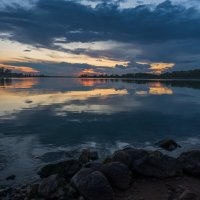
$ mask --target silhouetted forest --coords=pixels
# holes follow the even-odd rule
[[[38,74],[31,74],[17,73],[12,72],[12,70],[3,68],[2,66],[0,69],[0,77],[44,77],[44,75]]]
[[[142,79],[200,79],[200,69],[195,69],[197,70],[182,71],[178,71],[168,72],[160,74],[144,73],[132,73],[120,75],[114,74],[110,75],[106,74],[90,75],[86,74],[81,75],[80,78],[125,78]]]

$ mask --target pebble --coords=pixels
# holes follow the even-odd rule
[[[5,179],[8,180],[13,180],[17,177],[14,175],[10,175],[12,176],[9,176]]]

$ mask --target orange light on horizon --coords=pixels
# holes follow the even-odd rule
[[[150,69],[154,71],[154,73],[159,74],[163,73],[162,72],[175,66],[175,63],[164,63],[160,62],[162,63],[151,63],[150,65]]]
[[[174,67],[175,65],[175,63],[169,63],[161,62],[157,62],[153,63],[149,62],[137,61],[139,62],[135,62],[138,64],[143,65],[149,65],[151,70],[154,72],[152,73],[159,74],[160,74],[166,70]]]
[[[97,72],[93,69],[86,69],[82,70],[80,73],[79,71],[79,75],[93,75],[104,74],[101,72]]]
[[[55,50],[44,48],[36,48],[30,45],[21,44],[21,43],[15,41],[11,41],[7,39],[0,42],[0,63],[17,63],[21,62],[26,63],[36,63],[40,62],[45,63],[54,63],[56,64],[61,63],[65,63],[78,64],[86,64],[91,65],[97,67],[111,68],[115,68],[116,65],[122,65],[127,66],[128,62],[125,60],[113,59],[108,56],[109,57],[101,57],[99,60],[99,57],[94,57],[83,54],[76,54],[68,52]],[[26,49],[30,49],[31,51],[29,52],[23,51]],[[74,43],[74,48],[79,44]],[[68,49],[68,45],[72,45],[67,43],[67,47]]]
[[[33,68],[24,66],[16,66],[4,64],[0,64],[0,68],[11,69],[9,70],[14,70],[26,73],[38,73],[41,72]]]

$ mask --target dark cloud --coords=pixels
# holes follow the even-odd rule
[[[134,8],[119,9],[118,5],[120,1],[101,1],[95,8],[81,4],[77,1],[53,0],[38,0],[36,4],[31,9],[27,9],[17,6],[8,7],[0,11],[0,32],[10,32],[9,39],[32,45],[37,47],[41,47],[74,53],[75,54],[85,54],[95,58],[108,57],[112,59],[120,59],[129,61],[128,70],[137,69],[146,70],[145,66],[139,66],[134,62],[142,60],[149,60],[153,62],[175,62],[178,68],[185,68],[189,65],[192,67],[199,67],[200,59],[199,60],[200,44],[200,14],[199,10],[191,7],[187,8],[181,5],[174,5],[169,1],[165,1],[152,9],[147,5],[141,5]],[[88,48],[75,48],[74,50],[58,46],[58,43],[77,42],[85,42],[106,41],[111,40],[125,44],[118,49],[114,48],[106,50],[92,50]],[[68,63],[68,71],[80,68]],[[114,70],[122,72],[125,68],[117,66]],[[60,68],[66,67],[66,63],[59,64]],[[80,65],[81,68],[93,67],[87,65]],[[48,69],[50,73],[53,68],[50,63]],[[63,38],[55,44],[55,38]],[[135,50],[140,50],[141,53],[135,53]]]
[[[58,0],[52,0],[48,1],[40,0],[31,11],[19,7],[13,8],[8,8],[5,10],[0,12],[0,31],[9,31],[13,34],[12,38],[21,42],[51,47],[53,44],[54,38],[62,37],[66,37],[68,41],[76,41],[87,42],[101,40],[109,40],[109,39],[126,42],[137,42],[141,43],[148,42],[161,42],[174,39],[188,39],[193,38],[200,39],[200,17],[199,12],[193,8],[188,9],[180,5],[172,5],[170,1],[166,1],[160,4],[152,11],[148,6],[142,5],[134,8],[119,10],[117,4],[109,3],[103,3],[99,4],[94,8],[70,1]]]
[[[46,75],[53,75],[64,76],[62,75],[69,76],[77,76],[80,72],[81,71],[85,69],[93,69],[97,71],[102,72],[107,70],[106,68],[96,67],[95,67],[91,65],[87,64],[73,63],[75,64],[64,62],[59,63],[51,62],[33,62],[29,61],[31,62],[7,62],[6,64],[14,66],[23,66],[30,67],[34,69],[39,71],[42,75],[42,73]]]
[[[40,74],[50,75],[67,76],[75,76],[79,75],[81,71],[83,71],[87,69],[91,69],[98,73],[118,74],[132,73],[135,72],[150,72],[149,66],[148,64],[144,65],[141,65],[134,62],[134,63],[129,62],[128,66],[118,65],[117,65],[113,68],[109,67],[95,66],[87,64],[74,63],[60,62],[62,63],[46,62],[33,62],[29,61],[31,62],[6,62],[6,65],[11,65],[17,67],[23,66],[31,68],[35,70],[38,70]]]

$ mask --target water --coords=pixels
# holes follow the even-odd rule
[[[73,155],[82,148],[90,147],[98,150],[102,156],[112,152],[117,149],[122,148],[128,145],[150,149],[155,149],[155,143],[161,139],[166,138],[172,138],[178,141],[183,147],[169,154],[176,156],[181,152],[190,149],[200,149],[200,81],[140,81],[107,79],[107,80],[78,79],[60,78],[27,78],[25,79],[0,79],[0,184],[12,184],[21,183],[37,179],[36,173],[40,167],[47,163],[67,158],[70,156],[66,152],[72,150],[74,151]],[[12,174],[17,174],[16,180],[11,182],[5,181],[5,178]]]

